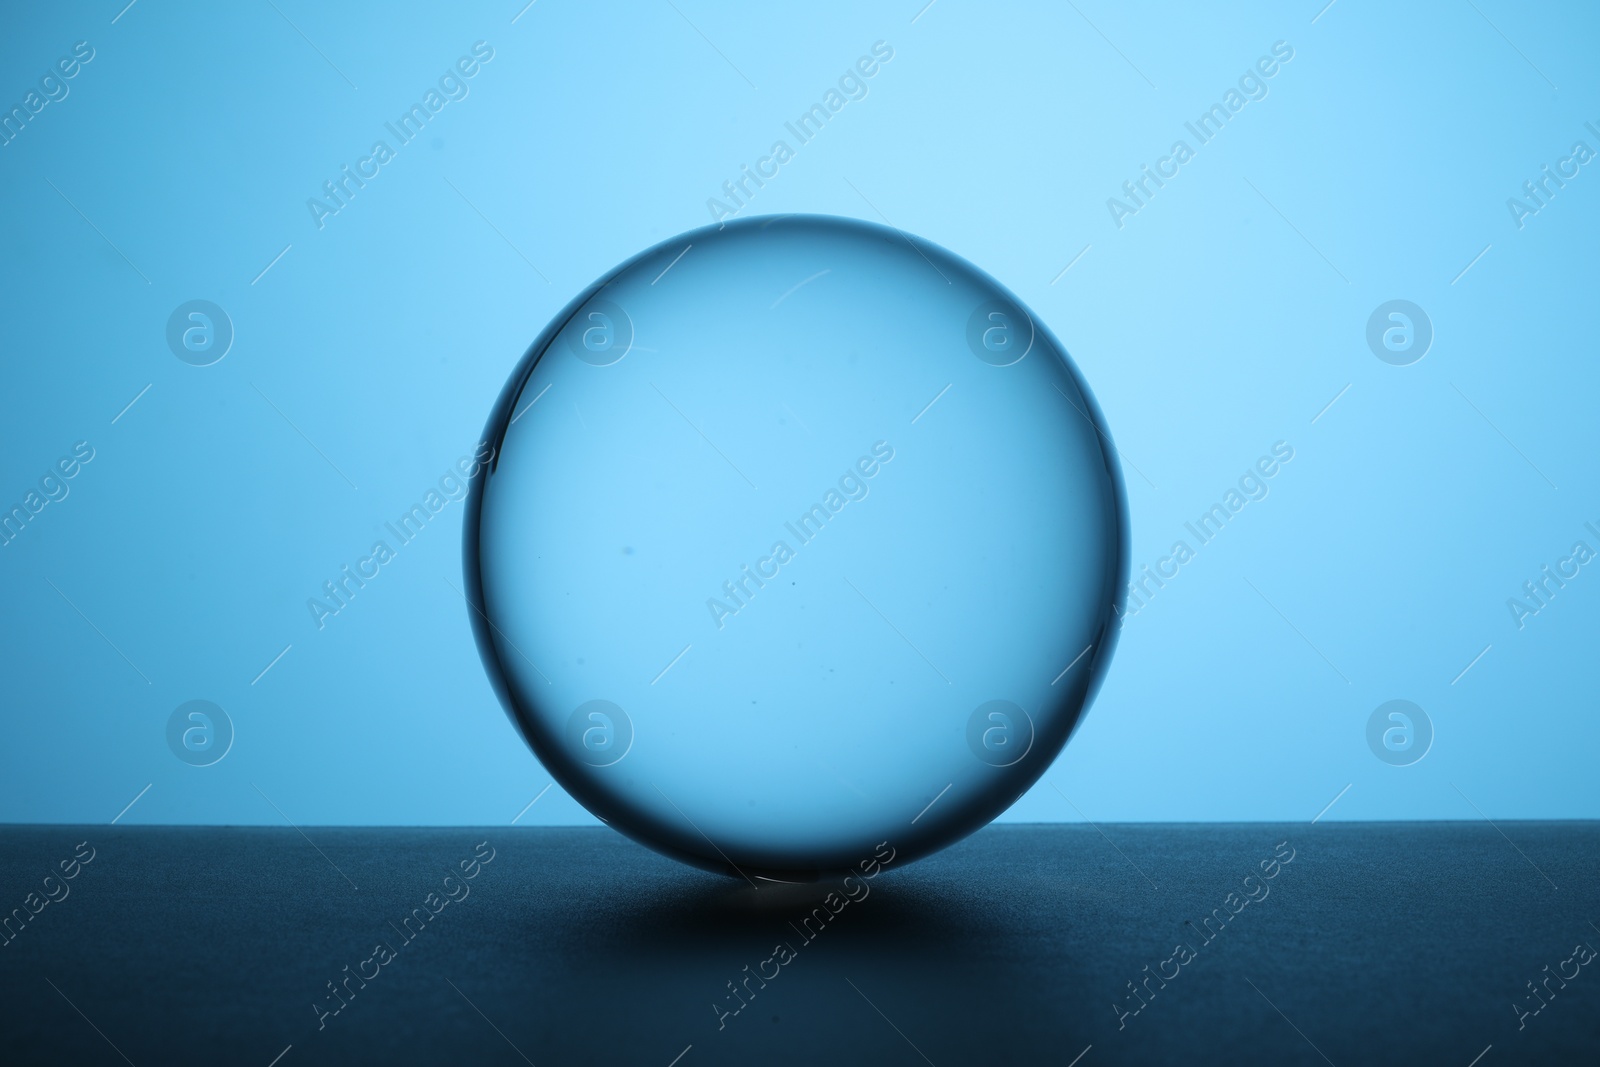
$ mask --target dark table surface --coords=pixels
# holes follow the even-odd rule
[[[682,867],[601,828],[297,829],[0,826],[0,905],[11,918],[0,953],[0,1062],[7,1064],[325,1063],[630,1064],[1110,1064],[1600,1064],[1600,962],[1583,962],[1600,937],[1600,823],[1321,824],[993,826],[940,854],[843,888],[748,884]]]

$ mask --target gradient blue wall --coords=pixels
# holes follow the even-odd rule
[[[1583,542],[1600,551],[1595,306],[1600,164],[1587,164],[1520,220],[1506,203],[1583,143],[1600,152],[1599,17],[1592,6],[1453,2],[1166,5],[811,4],[785,12],[692,0],[597,8],[549,0],[463,5],[177,4],[112,0],[63,8],[8,6],[0,36],[0,104],[41,107],[0,147],[1,502],[9,511],[80,441],[94,454],[0,552],[5,671],[0,820],[129,823],[587,823],[584,811],[549,782],[490,694],[464,614],[457,501],[320,630],[305,603],[469,452],[506,374],[549,317],[594,278],[648,244],[712,220],[706,205],[879,40],[894,58],[749,204],[746,213],[805,211],[883,219],[964,255],[1020,294],[1068,346],[1097,394],[1126,462],[1135,570],[1188,539],[1196,554],[1128,620],[1107,686],[1062,758],[1007,817],[1030,820],[1313,819],[1336,819],[1595,817],[1597,567],[1585,566],[1520,626],[1506,602]],[[237,733],[225,759],[199,769],[168,750],[167,718],[193,698],[224,707]],[[225,308],[237,336],[221,362],[196,368],[168,350],[168,315],[194,298]],[[1367,345],[1368,316],[1392,298],[1424,308],[1435,334],[1425,359],[1395,367]],[[1368,747],[1372,711],[1398,697],[1422,707],[1436,736],[1423,760],[1396,767]],[[1208,545],[1184,530],[1280,440],[1295,455]],[[385,131],[479,41],[494,52],[407,145]],[[1185,129],[1279,43],[1293,52],[1207,144]],[[395,153],[339,213],[317,220],[306,203],[383,138]],[[1132,215],[1107,207],[1179,140],[1195,153]],[[61,83],[40,81],[81,40],[94,56]]]

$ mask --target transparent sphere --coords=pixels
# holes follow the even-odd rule
[[[803,881],[856,869],[891,850],[896,865],[946,846],[1000,814],[1044,772],[1077,725],[1111,658],[1127,559],[1123,485],[1098,408],[1062,347],[1013,295],[973,265],[934,245],[876,225],[816,215],[745,219],[675,237],[622,264],[565,308],[528,351],[506,386],[486,431],[495,455],[475,487],[466,530],[466,566],[476,632],[491,679],[523,736],[558,783],[608,825],[669,856],[738,877]]]

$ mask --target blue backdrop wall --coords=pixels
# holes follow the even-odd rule
[[[442,480],[473,450],[502,381],[547,319],[591,281],[641,248],[729,213],[821,212],[889,222],[967,257],[1019,294],[1066,344],[1097,394],[1125,463],[1136,588],[1107,685],[1066,753],[1006,818],[1036,820],[1593,818],[1600,530],[1594,253],[1600,213],[1600,18],[1591,6],[1476,0],[1221,5],[810,3],[786,11],[704,1],[335,5],[279,0],[224,5],[112,1],[0,11],[0,303],[4,317],[0,434],[4,690],[0,820],[129,823],[554,823],[591,821],[542,771],[497,705],[480,665],[461,595],[461,503]],[[307,608],[394,520],[438,486],[444,509],[336,615]],[[834,87],[845,103],[751,196],[726,191]],[[207,723],[228,744],[218,753],[184,747],[183,730]],[[1190,527],[1219,502],[1229,521],[1205,539]],[[196,699],[223,710],[206,721],[173,714]],[[876,51],[872,77],[840,79]],[[1272,478],[1249,476],[1276,449]]]

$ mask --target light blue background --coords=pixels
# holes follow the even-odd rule
[[[1126,627],[1104,691],[1057,765],[1005,817],[1026,820],[1313,819],[1340,819],[1595,817],[1597,573],[1589,566],[1519,631],[1505,602],[1600,523],[1594,303],[1600,166],[1591,164],[1520,230],[1505,202],[1600,123],[1597,16],[1590,6],[1473,2],[1233,4],[1221,12],[1144,5],[808,4],[786,12],[696,0],[597,7],[550,1],[464,5],[178,4],[114,0],[62,9],[10,6],[0,36],[0,99],[10,108],[80,39],[96,56],[0,155],[3,338],[0,499],[8,510],[80,439],[96,456],[0,556],[4,670],[0,820],[108,822],[163,823],[560,823],[593,821],[557,789],[523,812],[549,780],[493,699],[460,600],[462,504],[456,502],[320,632],[305,603],[474,446],[503,379],[550,316],[595,278],[647,245],[710,221],[706,203],[880,39],[895,57],[752,201],[750,213],[808,211],[886,220],[969,258],[1019,294],[1073,352],[1127,460],[1134,567],[1153,562],[1277,440],[1294,446],[1294,461]],[[321,231],[305,205],[480,39],[494,59]],[[1121,230],[1105,205],[1281,39],[1295,58]],[[238,334],[226,359],[203,369],[178,361],[163,339],[169,312],[198,297],[226,307]],[[167,716],[189,699],[214,700],[234,719],[236,743],[215,767],[187,767],[165,747]],[[1421,763],[1392,768],[1366,747],[1367,716],[1393,697],[1423,706],[1438,735]],[[1426,308],[1437,335],[1421,363],[1394,368],[1366,348],[1367,315],[1394,297]]]

